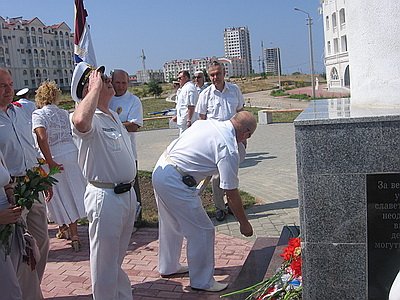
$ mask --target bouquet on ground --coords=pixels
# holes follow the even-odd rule
[[[59,181],[52,176],[60,172],[60,169],[56,167],[51,169],[48,173],[41,167],[47,162],[42,159],[38,159],[38,164],[30,169],[26,170],[26,175],[22,178],[18,178],[14,184],[14,191],[15,205],[30,210],[34,202],[35,201],[39,201],[39,193],[49,189]],[[0,225],[0,243],[3,248],[6,255],[10,254],[11,248],[11,233],[13,232],[14,226],[23,226],[18,223],[16,224],[10,224]]]
[[[261,300],[298,300],[302,299],[302,273],[301,264],[302,266],[300,237],[290,239],[287,247],[283,251],[281,255],[284,261],[272,277],[247,288],[222,295],[221,298],[244,293],[249,293],[251,294],[244,299],[248,300],[252,299]]]

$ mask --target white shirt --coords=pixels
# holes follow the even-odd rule
[[[229,120],[235,113],[243,108],[244,104],[244,98],[238,86],[229,82],[225,82],[224,88],[222,92],[216,89],[214,84],[206,88],[199,96],[199,100],[195,109],[196,113],[206,115],[208,119],[215,119],[220,121]]]
[[[78,157],[78,161],[85,177],[89,181],[94,181],[106,183],[126,183],[134,180],[136,172],[135,158],[133,154],[129,135],[115,112],[111,111],[115,119],[110,116],[97,109],[96,110],[92,122],[92,127],[90,131],[82,133],[77,130],[74,125],[72,126],[73,134],[77,137],[76,140],[79,152]]]
[[[238,147],[234,128],[230,120],[222,122],[214,120],[198,120],[189,128],[176,140],[171,143],[167,148],[167,152],[172,161],[179,167],[187,173],[191,175],[199,182],[206,177],[219,173],[220,175],[220,188],[229,190],[238,188],[239,182],[238,178],[239,158]]]
[[[111,100],[109,106],[111,110],[115,111],[118,115],[121,122],[129,122],[134,123],[140,127],[144,126],[143,125],[143,108],[140,99],[136,96],[127,91],[124,95],[120,96],[114,96]],[[135,158],[137,158],[136,141],[136,132],[129,132],[130,137],[133,151]]]
[[[0,150],[4,155],[9,172],[13,176],[22,176],[26,174],[26,169],[30,169],[37,163],[37,159],[40,155],[34,146],[34,141],[32,133],[32,129],[31,116],[26,113],[22,108],[10,104],[8,107],[7,112],[0,110]]]
[[[33,132],[36,128],[42,127],[45,128],[48,138],[48,143],[50,147],[56,144],[63,143],[72,143],[72,136],[70,123],[69,118],[69,113],[65,110],[59,108],[55,105],[47,105],[42,108],[35,110],[32,115],[32,128]]]
[[[182,88],[178,89],[177,94],[177,102],[176,106],[177,114],[177,123],[178,127],[182,127],[182,124],[186,129],[186,123],[188,119],[188,106],[196,106],[198,99],[198,95],[197,90],[194,84],[190,81],[189,81],[184,84]],[[191,122],[195,122],[195,118],[192,118]]]

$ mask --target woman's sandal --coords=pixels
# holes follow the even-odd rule
[[[70,239],[70,231],[68,226],[66,225],[64,225],[59,227],[58,231],[55,236],[56,236],[57,239]]]
[[[71,245],[74,251],[75,252],[79,252],[81,248],[81,244],[78,236],[74,236],[72,237],[71,238]]]

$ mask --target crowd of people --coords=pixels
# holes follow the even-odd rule
[[[23,89],[18,94],[21,99],[15,103],[12,74],[6,69],[0,67],[0,185],[0,229],[9,224],[22,224],[14,227],[9,241],[12,249],[10,253],[0,246],[0,271],[0,290],[6,292],[6,299],[43,299],[40,288],[49,250],[48,221],[53,221],[60,227],[56,237],[70,239],[73,252],[82,250],[76,221],[86,217],[89,223],[88,227],[92,292],[94,299],[132,299],[131,282],[121,266],[137,221],[141,219],[141,201],[137,169],[136,133],[143,124],[143,109],[140,99],[128,91],[129,76],[125,70],[112,70],[107,77],[104,66],[96,68],[82,61],[74,69],[71,86],[71,96],[76,104],[72,114],[58,107],[61,92],[54,81],[44,81],[35,92],[35,110],[27,97],[29,89]],[[238,167],[244,155],[246,141],[256,129],[256,120],[252,114],[243,110],[243,97],[238,87],[224,80],[224,66],[214,61],[207,70],[212,83],[206,84],[204,72],[196,72],[192,81],[188,71],[179,72],[176,106],[179,137],[171,143],[160,157],[154,169],[152,178],[159,217],[159,272],[162,277],[189,272],[191,288],[215,292],[226,288],[227,284],[214,280],[214,248],[215,228],[201,205],[199,183],[212,178],[214,199],[218,209],[217,220],[224,220],[228,207],[238,220],[242,235],[251,236],[253,231],[244,211],[238,189]],[[36,165],[38,158],[44,158],[48,169],[57,168],[61,171],[55,175],[58,183],[48,188],[30,210],[23,210],[15,204],[13,191],[15,182],[25,177],[27,171]],[[33,237],[37,248],[36,260],[27,264],[24,233]],[[181,265],[180,259],[183,238],[187,241],[188,265]]]

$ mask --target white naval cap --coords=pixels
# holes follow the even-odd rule
[[[82,100],[83,96],[83,94],[82,96],[84,86],[88,81],[89,76],[91,72],[91,71],[95,70],[101,73],[105,73],[105,67],[101,66],[97,68],[85,62],[79,62],[75,67],[72,77],[71,90],[71,94],[72,98],[75,102],[79,102]]]
[[[16,96],[23,96],[29,92],[29,88],[24,88],[20,90],[16,93]]]

